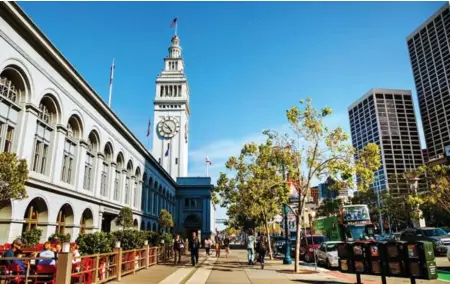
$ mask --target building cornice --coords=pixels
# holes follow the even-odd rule
[[[106,120],[110,122],[115,129],[139,152],[159,170],[165,178],[171,182],[173,186],[176,186],[176,182],[154,158],[151,154],[137,138],[125,125],[119,118],[106,104],[101,98],[82,77],[70,63],[58,50],[45,35],[20,7],[16,2],[0,2],[0,14],[22,37],[25,40],[40,54],[45,58],[47,62],[95,108]]]

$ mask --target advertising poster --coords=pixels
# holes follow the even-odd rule
[[[388,245],[390,246],[387,246],[388,257],[390,258],[394,258],[398,256],[399,254],[397,246],[393,245]]]
[[[358,272],[364,272],[364,263],[361,261],[356,261],[354,262],[355,264],[355,270]]]
[[[389,269],[392,274],[396,275],[401,274],[401,272],[400,263],[398,262],[389,262]]]
[[[372,273],[379,274],[381,273],[381,266],[379,261],[372,261]]]
[[[378,247],[376,246],[371,246],[371,256],[376,257],[380,256],[379,255]]]

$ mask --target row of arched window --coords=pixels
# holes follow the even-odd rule
[[[132,159],[125,163],[124,154],[120,151],[115,157],[112,143],[109,141],[101,147],[99,132],[95,129],[91,130],[86,141],[83,141],[83,126],[81,118],[78,114],[71,115],[66,123],[61,127],[61,107],[56,97],[50,93],[43,96],[39,103],[33,137],[24,136],[25,139],[33,139],[33,151],[31,161],[29,161],[31,171],[47,176],[57,170],[56,164],[60,163],[61,169],[59,176],[60,180],[66,184],[82,188],[99,196],[136,208],[140,207],[148,213],[159,215],[160,209],[166,209],[173,212],[174,195],[168,190],[152,178],[148,179],[146,172],[142,175],[140,166],[134,167]],[[22,111],[30,91],[28,80],[20,68],[16,66],[8,66],[0,74],[0,95],[1,99],[0,120],[0,151],[11,152],[18,148],[19,123],[25,120],[25,115],[30,113]],[[54,146],[63,142],[63,149]],[[26,129],[34,126],[23,123]]]

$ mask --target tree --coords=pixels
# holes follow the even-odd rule
[[[116,225],[121,226],[122,226],[123,229],[125,229],[133,227],[133,213],[130,207],[122,207],[116,220]]]
[[[370,143],[358,153],[348,141],[349,137],[340,126],[332,130],[325,126],[324,119],[332,114],[331,108],[325,107],[319,110],[313,107],[312,99],[300,100],[301,109],[295,105],[287,111],[287,118],[297,137],[297,141],[290,139],[288,135],[282,135],[272,132],[272,137],[287,147],[291,163],[287,166],[289,175],[289,181],[296,189],[299,197],[296,208],[297,231],[295,261],[295,272],[299,273],[300,239],[300,234],[307,194],[314,178],[323,179],[330,177],[333,181],[332,188],[338,190],[352,187],[354,183],[354,176],[359,175],[358,189],[365,192],[374,179],[374,171],[380,167],[380,155],[378,145]],[[358,159],[354,159],[355,153]]]
[[[238,157],[230,157],[225,165],[230,172],[228,176],[224,173],[220,174],[215,191],[219,196],[223,207],[228,207],[228,215],[234,224],[244,225],[251,220],[256,226],[263,225],[267,234],[269,231],[269,223],[280,211],[281,204],[287,202],[288,189],[286,183],[281,174],[282,164],[288,164],[287,155],[282,155],[270,136],[266,133],[263,133],[267,135],[267,140],[258,146],[255,142],[245,144]],[[270,238],[268,238],[269,244],[269,257],[272,258],[272,250],[270,242]]]
[[[27,198],[25,183],[28,178],[28,168],[26,159],[18,159],[16,155],[17,154],[4,152],[0,154],[0,201],[15,200],[19,200]]]
[[[317,212],[318,216],[323,217],[328,217],[333,216],[339,213],[339,209],[343,204],[342,200],[340,199],[331,199],[327,198],[322,201],[322,202],[318,208],[317,207]]]
[[[159,216],[159,222],[160,228],[161,228],[165,231],[167,230],[165,229],[172,228],[174,225],[172,215],[166,210],[164,209],[162,209]]]
[[[428,203],[435,206],[440,210],[445,212],[450,213],[450,189],[449,170],[449,166],[445,165],[436,165],[434,166],[422,166],[418,169],[420,173],[424,173],[428,182],[429,190],[424,194],[419,193],[416,197],[417,203],[421,204]]]

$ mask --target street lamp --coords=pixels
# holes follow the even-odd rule
[[[288,225],[288,218],[289,208],[287,203],[283,203],[283,207],[285,226],[285,240],[286,244],[285,249],[285,255],[283,260],[283,264],[292,264],[291,253],[291,247],[289,230]],[[285,170],[285,165],[283,162],[282,167],[283,180],[285,181],[285,186],[287,186],[287,182]]]
[[[380,195],[379,197],[380,193],[379,192],[381,187],[380,184],[379,177],[377,177],[377,188],[375,188],[377,196],[377,202],[379,214],[379,219],[380,231],[381,235],[384,235],[384,227],[381,210]]]

